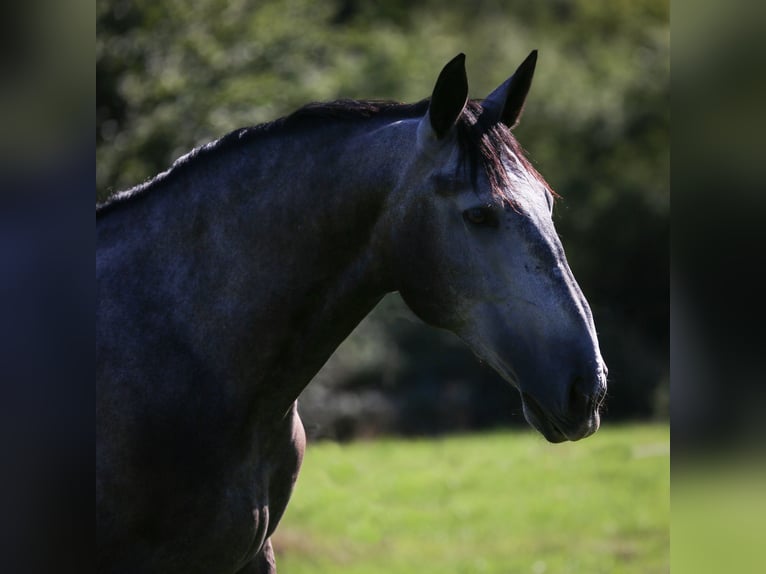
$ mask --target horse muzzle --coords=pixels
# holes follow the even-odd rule
[[[595,433],[600,425],[600,417],[599,410],[606,394],[606,377],[605,368],[603,374],[599,375],[588,393],[583,390],[582,379],[576,378],[571,384],[567,394],[567,399],[564,405],[557,408],[546,408],[543,403],[527,392],[522,392],[523,412],[528,423],[541,433],[550,443],[557,443],[567,441],[576,441],[587,437]]]

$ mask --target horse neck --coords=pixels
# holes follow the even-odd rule
[[[164,190],[148,218],[155,232],[146,234],[144,241],[152,243],[151,255],[163,270],[152,286],[178,295],[168,313],[174,314],[171,324],[186,331],[182,336],[193,345],[195,352],[216,369],[218,378],[246,403],[286,410],[334,350],[389,289],[383,221],[388,192],[394,185],[392,150],[377,149],[386,144],[370,138],[362,128],[344,125],[340,130],[325,126],[287,137],[268,136],[240,150],[229,151],[181,178],[172,189]]]

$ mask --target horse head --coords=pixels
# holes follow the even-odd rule
[[[570,269],[551,217],[556,195],[526,159],[511,130],[518,123],[533,76],[537,53],[532,52],[513,75],[483,101],[469,101],[464,59],[461,53],[444,67],[434,87],[427,113],[418,122],[415,141],[410,152],[409,166],[397,186],[406,207],[400,209],[394,237],[396,265],[400,279],[398,289],[408,306],[425,322],[454,332],[482,359],[520,391],[526,420],[552,442],[581,439],[598,430],[599,408],[605,394],[607,369],[601,357],[591,310]]]

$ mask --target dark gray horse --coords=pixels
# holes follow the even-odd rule
[[[427,323],[453,331],[522,393],[526,419],[551,442],[582,439],[597,430],[606,377],[590,309],[570,270],[551,219],[554,194],[525,158],[511,132],[521,113],[537,59],[534,51],[511,77],[482,102],[469,100],[463,54],[448,62],[438,78],[431,99],[413,105],[348,101],[311,105],[270,124],[238,130],[179,159],[169,170],[97,207],[97,448],[97,563],[99,572],[220,573],[275,571],[270,538],[285,509],[301,464],[305,441],[295,399],[334,350],[387,292],[399,291],[411,309]]]

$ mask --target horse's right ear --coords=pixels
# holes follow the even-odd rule
[[[446,136],[461,114],[468,100],[468,85],[465,67],[465,55],[460,53],[444,66],[436,82],[432,95],[427,115],[433,132],[439,140]]]

